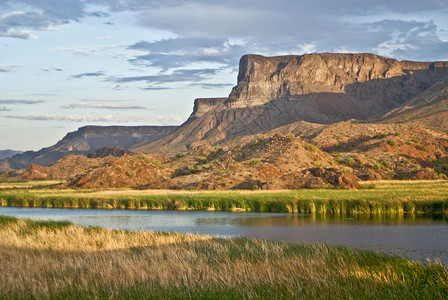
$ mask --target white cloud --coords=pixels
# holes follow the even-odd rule
[[[76,103],[68,104],[62,106],[62,108],[67,109],[90,109],[88,108],[95,109],[99,109],[120,110],[147,110],[147,108],[142,106],[130,105],[109,104],[101,103],[95,103],[80,102]]]
[[[13,71],[19,66],[15,65],[0,65],[0,73],[14,72]]]
[[[25,30],[13,30],[9,31],[0,31],[0,36],[5,37],[15,38],[22,39],[34,39],[38,38],[38,36],[31,34],[29,31]]]
[[[25,99],[0,99],[0,104],[37,104],[45,102],[44,100]]]
[[[66,115],[44,114],[39,114],[35,115],[8,115],[4,117],[9,118],[36,121],[60,121],[83,122],[115,122],[119,123],[130,122],[146,121],[148,119],[144,118],[135,116],[99,115]]]

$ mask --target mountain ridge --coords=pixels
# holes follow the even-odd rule
[[[17,170],[28,167],[32,164],[47,166],[69,154],[81,155],[88,154],[98,149],[108,146],[118,146],[124,148],[128,148],[139,142],[155,140],[174,130],[177,126],[83,126],[77,130],[69,133],[54,145],[37,151],[27,151],[13,156],[0,161],[0,171],[13,169]]]
[[[226,143],[237,138],[268,132],[277,128],[302,121],[317,124],[332,124],[352,120],[369,122],[382,119],[384,115],[403,105],[448,76],[448,62],[423,62],[401,61],[372,54],[349,54],[316,53],[312,54],[268,57],[257,55],[246,55],[241,58],[237,84],[232,90],[226,101],[219,100],[198,116],[193,112],[190,118],[178,128],[157,141],[141,143],[132,147],[132,151],[171,153],[186,151],[205,144]]]

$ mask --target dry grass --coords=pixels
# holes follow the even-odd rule
[[[440,298],[448,292],[448,272],[443,266],[435,264],[425,266],[402,259],[322,245],[307,246],[247,239],[220,239],[207,236],[144,232],[131,232],[79,227],[63,223],[23,220],[0,217],[0,298],[148,298],[150,294],[154,298],[307,298],[390,298],[411,296],[433,298]]]

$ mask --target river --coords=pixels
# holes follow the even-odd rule
[[[354,248],[372,250],[377,252],[395,255],[421,261],[440,259],[444,264],[448,265],[448,217],[429,217],[409,215],[358,215],[352,216],[269,213],[247,213],[192,211],[121,210],[84,209],[28,208],[0,207],[0,215],[16,216],[21,218],[67,220],[79,225],[96,226],[113,229],[166,231],[175,232],[206,234],[220,236],[242,236],[309,244],[321,242],[330,245],[339,245]]]

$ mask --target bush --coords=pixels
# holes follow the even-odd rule
[[[316,150],[316,146],[315,146],[311,144],[307,144],[306,143],[305,148],[307,151],[312,151]]]
[[[395,140],[388,140],[387,143],[391,146],[396,146],[396,144],[397,144]]]
[[[390,169],[390,163],[385,160],[381,160],[380,163],[381,168],[386,170]]]
[[[422,151],[426,151],[426,146],[422,144],[418,144],[417,147],[418,149]]]
[[[261,163],[261,160],[257,158],[252,158],[249,163],[250,167],[251,166]]]

